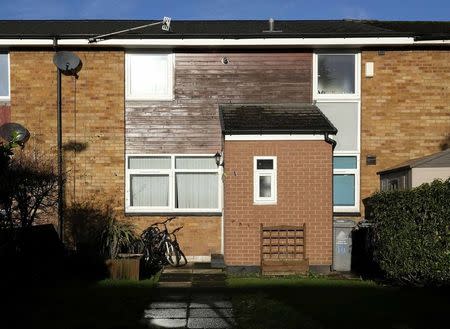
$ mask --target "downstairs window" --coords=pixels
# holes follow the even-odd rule
[[[221,192],[222,186],[220,176],[220,168],[216,164],[214,156],[196,155],[164,155],[158,156],[138,155],[131,155],[127,157],[126,194],[126,212],[140,212],[144,213],[161,212],[221,212]]]

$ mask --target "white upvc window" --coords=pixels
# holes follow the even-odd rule
[[[316,52],[313,57],[313,95],[315,100],[324,99],[352,99],[360,97],[360,54],[353,52]]]
[[[359,212],[359,193],[360,181],[359,158],[359,154],[344,154],[340,153],[334,155],[333,160],[333,203],[335,212]]]
[[[7,53],[0,52],[0,101],[3,100],[9,100],[10,98],[10,73],[9,54]]]
[[[264,205],[277,203],[277,157],[273,156],[254,156],[254,204],[259,204]]]
[[[138,52],[134,53],[126,53],[125,61],[126,71],[126,100],[173,100],[174,63],[174,55],[170,53],[142,53]]]
[[[217,166],[214,155],[163,155],[126,155],[126,212],[131,213],[220,213],[222,208],[222,193],[221,166]]]

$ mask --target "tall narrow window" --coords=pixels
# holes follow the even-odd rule
[[[357,187],[359,178],[358,163],[358,158],[355,156],[335,156],[333,159],[334,164],[333,181],[333,202],[335,210],[348,211],[355,211],[358,206],[356,203],[358,199],[357,194]]]
[[[173,97],[173,54],[141,53],[128,53],[126,56],[126,96],[128,100],[171,100]]]
[[[254,158],[254,204],[275,204],[277,200],[277,168],[276,157],[259,156]]]
[[[9,55],[6,53],[0,53],[0,99],[9,99],[10,94],[9,81]]]

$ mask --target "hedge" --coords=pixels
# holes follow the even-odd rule
[[[374,259],[388,279],[400,284],[441,286],[450,284],[450,179],[443,181],[436,180],[430,184],[425,184],[410,190],[398,191],[378,192],[365,201],[367,219],[373,223]]]

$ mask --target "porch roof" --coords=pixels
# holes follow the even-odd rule
[[[235,104],[231,105],[220,105],[219,110],[222,129],[223,134],[229,135],[250,134],[322,134],[327,133],[332,134],[336,134],[337,130],[324,114],[320,110],[317,106],[310,104],[251,104],[238,105]]]

